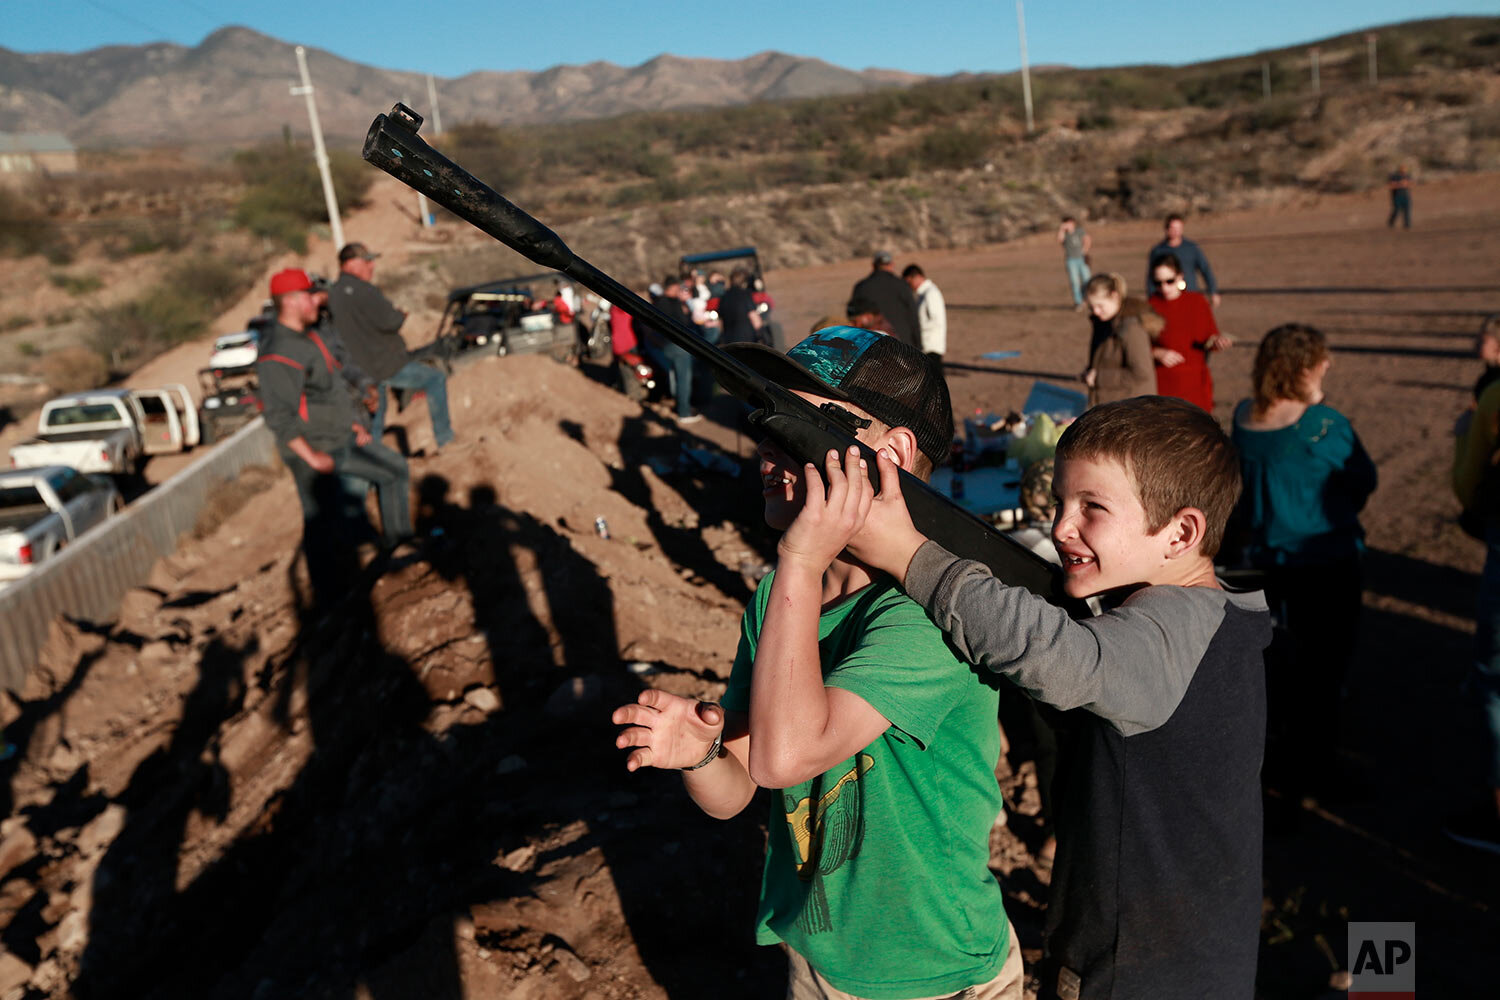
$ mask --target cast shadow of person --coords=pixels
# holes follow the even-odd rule
[[[410,997],[456,1000],[464,995],[453,921],[473,901],[526,893],[529,880],[492,865],[505,824],[474,821],[504,814],[503,792],[493,780],[494,762],[509,744],[491,718],[432,734],[423,726],[441,702],[428,695],[410,664],[384,646],[371,590],[386,564],[359,569],[352,550],[314,546],[311,597],[299,613],[298,634],[291,652],[267,663],[260,677],[245,678],[245,653],[215,639],[200,658],[198,680],[169,746],[137,767],[122,802],[130,812],[94,878],[89,940],[73,992],[79,997]],[[263,722],[271,730],[259,751],[262,766],[303,730],[311,746],[304,764],[217,858],[179,888],[185,825],[194,813],[213,822],[231,811],[235,781],[275,780],[253,767],[231,779],[216,766],[218,745],[251,683],[268,690]],[[515,739],[533,732],[521,725]]]
[[[740,474],[733,476],[710,470],[684,470],[678,464],[683,445],[680,432],[663,436],[650,434],[651,424],[660,420],[649,413],[623,420],[618,445],[622,467],[610,470],[612,489],[646,512],[648,529],[666,557],[736,602],[747,602],[753,589],[739,568],[726,566],[705,541],[701,526],[727,519],[739,527],[744,542],[756,553],[760,562],[770,560],[776,544],[763,524],[759,480],[753,478],[754,457],[737,461]],[[698,516],[696,524],[670,525],[656,506],[641,466],[654,464],[675,470],[663,476]]]
[[[477,626],[489,641],[498,676],[508,649],[528,643],[515,612],[526,596],[492,568],[510,562],[505,553],[523,549],[522,559],[536,559],[552,631],[556,666],[531,664],[518,676],[516,663],[507,669],[503,686],[515,692],[552,674],[535,692],[551,691],[537,716],[541,725],[565,734],[552,740],[521,740],[530,780],[512,799],[512,817],[523,829],[586,819],[591,832],[567,852],[598,848],[611,875],[631,937],[649,974],[671,997],[696,998],[711,981],[716,995],[758,997],[784,991],[782,963],[754,944],[751,936],[764,835],[755,805],[728,825],[706,817],[687,800],[675,775],[627,776],[608,717],[610,706],[634,699],[641,686],[621,668],[611,585],[565,535],[527,515],[502,508],[491,486],[471,487],[464,507],[450,501],[447,480],[431,475],[418,484],[418,532],[468,540],[464,546],[449,545],[433,566],[448,579],[464,579],[473,597]],[[732,928],[732,941],[725,944],[725,928]],[[583,697],[573,679],[582,677]]]

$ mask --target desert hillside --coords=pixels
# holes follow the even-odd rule
[[[202,150],[272,139],[286,126],[303,135],[308,130],[304,99],[289,93],[288,82],[298,75],[294,44],[244,27],[225,27],[192,48],[169,43],[106,47],[76,54],[0,52],[0,131],[60,131],[82,148],[186,145]],[[441,112],[450,123],[479,120],[501,123],[551,122],[678,107],[712,107],[756,101],[856,93],[921,80],[919,75],[890,70],[849,70],[810,58],[765,52],[740,60],[684,58],[664,54],[632,68],[605,62],[558,66],[539,72],[499,69],[434,80]],[[322,124],[331,141],[358,142],[368,124],[367,106],[409,96],[426,109],[428,94],[425,74],[365,65],[316,48],[305,53],[317,91]]]

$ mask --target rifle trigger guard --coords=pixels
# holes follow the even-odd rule
[[[860,417],[835,403],[826,402],[820,405],[820,410],[839,423],[850,429],[851,433],[872,426],[872,420]]]

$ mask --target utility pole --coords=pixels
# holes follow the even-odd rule
[[[1263,99],[1269,100],[1272,92],[1271,87],[1271,72],[1269,60],[1264,60],[1262,68]]]
[[[1025,26],[1023,0],[1016,0],[1020,45],[1021,67],[1026,124],[1026,131],[1029,136],[1034,130],[1034,118]]]
[[[432,223],[427,200],[424,194],[419,191],[417,194],[417,199],[418,211],[421,224],[424,229],[431,228]],[[410,107],[411,102],[408,94],[402,94],[401,103]]]
[[[1371,85],[1377,84],[1377,34],[1372,32],[1366,34],[1368,58],[1368,80]]]
[[[305,96],[308,110],[315,151],[315,159],[320,172],[334,246],[337,250],[344,245],[343,233],[328,159],[314,97],[314,90],[309,77],[304,46],[298,45],[295,49],[302,83],[300,87],[291,87],[292,95]]]
[[[433,119],[433,136],[441,134],[442,128],[437,95],[433,76],[430,72],[427,76],[427,86],[429,101]]]
[[[1310,48],[1311,64],[1311,74],[1312,88],[1315,95],[1320,94],[1320,76],[1319,49],[1315,47]]]

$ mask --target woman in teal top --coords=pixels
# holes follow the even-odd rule
[[[1332,785],[1341,688],[1357,635],[1362,586],[1359,557],[1363,549],[1363,531],[1357,516],[1377,484],[1377,470],[1346,417],[1324,403],[1323,381],[1332,362],[1323,335],[1311,327],[1291,323],[1270,331],[1261,342],[1253,370],[1254,395],[1236,406],[1231,436],[1240,453],[1243,488],[1239,514],[1248,536],[1246,554],[1251,564],[1267,572],[1266,592],[1273,614],[1291,639],[1287,656],[1268,659],[1269,736],[1266,775],[1293,803],[1305,792]]]

